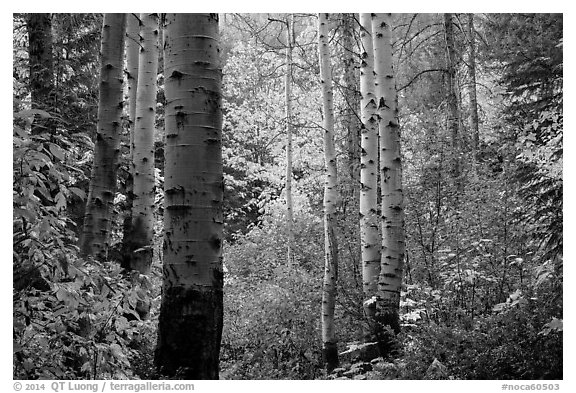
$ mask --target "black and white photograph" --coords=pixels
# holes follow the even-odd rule
[[[358,13],[270,12],[262,5],[261,12],[173,13],[12,12],[13,85],[12,204],[12,387],[13,391],[205,391],[228,385],[201,385],[201,380],[321,381],[302,390],[321,391],[336,386],[401,390],[393,380],[442,381],[438,388],[460,383],[459,393],[472,386],[462,381],[493,381],[485,391],[565,390],[563,280],[563,109],[564,13],[539,12],[429,12]],[[366,3],[345,10],[387,10],[384,3]],[[443,7],[437,11],[461,11],[463,7]],[[151,6],[133,5],[136,10],[153,10]]]

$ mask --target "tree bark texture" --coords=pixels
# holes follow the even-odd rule
[[[350,180],[350,199],[357,202],[359,196],[360,172],[359,166],[360,158],[360,143],[361,125],[359,119],[358,109],[360,106],[360,98],[357,72],[355,70],[357,56],[354,44],[354,14],[348,13],[342,14],[342,45],[344,53],[343,59],[344,75],[344,89],[345,111],[342,119],[343,125],[347,135],[346,144],[348,173]]]
[[[456,74],[456,55],[454,34],[453,17],[452,13],[444,13],[444,24],[446,48],[447,90],[447,125],[451,136],[452,160],[452,175],[456,183],[459,184],[458,179],[460,175],[460,161],[459,157],[460,153],[458,139],[459,141],[460,116],[458,106],[458,100]]]
[[[138,14],[127,14],[126,50],[126,67],[128,98],[128,109],[130,129],[130,159],[132,159],[133,154],[134,130],[136,119],[136,106],[138,81],[139,59],[140,45],[142,40],[140,36],[140,18]]]
[[[287,226],[288,230],[287,259],[288,266],[291,266],[294,258],[293,253],[294,232],[293,223],[292,178],[292,136],[293,132],[292,109],[292,93],[291,89],[292,79],[292,56],[293,22],[293,15],[289,14],[286,19],[287,29],[286,59],[285,82],[285,106],[286,128],[287,139],[286,146],[286,181],[285,185],[286,199]]]
[[[476,48],[474,24],[474,14],[470,13],[468,16],[467,26],[468,34],[468,44],[469,48],[468,55],[469,90],[469,97],[470,113],[469,115],[470,129],[472,133],[473,148],[474,156],[477,155],[479,147],[479,122],[476,83]]]
[[[376,319],[384,327],[378,340],[381,353],[384,357],[389,356],[393,340],[388,329],[399,333],[399,306],[405,248],[404,217],[402,182],[402,168],[400,146],[400,134],[398,117],[397,98],[392,61],[391,30],[391,14],[372,14],[376,83],[376,93],[378,101],[380,152],[381,205],[382,245],[380,273],[378,282],[377,311]]]
[[[157,83],[158,57],[159,48],[158,39],[158,14],[144,14],[140,15],[141,24],[139,65],[135,125],[134,131],[133,168],[133,189],[134,195],[132,217],[133,237],[132,237],[134,249],[131,256],[131,268],[142,273],[148,273],[152,262],[153,250],[154,216],[153,212],[155,191],[154,162],[154,138]]]
[[[49,112],[54,109],[54,73],[52,47],[52,31],[51,14],[41,13],[31,13],[26,15],[26,26],[28,34],[28,48],[30,72],[30,88],[32,109],[39,109]],[[32,134],[35,135],[45,132],[55,133],[55,122],[49,118],[39,119],[34,120],[32,127]]]
[[[86,209],[81,247],[81,254],[90,255],[102,260],[107,257],[113,202],[116,189],[117,169],[120,145],[121,121],[123,102],[122,86],[123,82],[122,73],[126,20],[126,14],[105,14],[102,32],[100,84],[98,118],[93,163]]]
[[[377,209],[378,150],[378,132],[377,99],[375,94],[374,55],[372,36],[371,14],[363,12],[360,16],[362,50],[360,70],[361,112],[362,127],[361,131],[360,182],[360,224],[362,273],[364,300],[363,310],[369,327],[364,339],[368,343],[374,341],[377,328],[375,321],[375,300],[377,292],[380,269],[380,257],[381,241],[379,231],[379,219]]]
[[[322,90],[323,104],[324,151],[326,172],[324,192],[324,226],[325,248],[325,263],[322,298],[322,324],[323,358],[328,373],[338,366],[337,340],[335,331],[334,316],[338,267],[338,247],[335,232],[338,194],[337,185],[337,170],[336,153],[334,141],[334,121],[332,75],[330,60],[330,49],[328,43],[328,14],[322,13],[318,15],[319,19],[318,25],[319,39],[318,45],[319,51],[320,74]]]
[[[223,275],[222,252],[223,230],[223,196],[221,74],[219,50],[218,14],[167,14],[164,50],[166,109],[165,187],[163,293],[159,323],[159,332],[155,360],[160,373],[167,376],[188,379],[218,379],[218,368],[223,319]]]
[[[126,53],[126,87],[128,95],[128,115],[129,133],[128,137],[129,143],[129,153],[128,160],[129,170],[126,176],[126,183],[125,187],[126,199],[126,214],[124,218],[123,227],[122,258],[121,266],[126,269],[131,269],[131,257],[132,253],[135,249],[133,239],[132,213],[134,196],[133,185],[133,171],[134,130],[136,119],[136,108],[138,77],[140,38],[140,18],[138,14],[128,13],[126,16],[127,20],[125,49]]]

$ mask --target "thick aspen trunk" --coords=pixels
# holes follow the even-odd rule
[[[132,251],[135,249],[133,239],[132,213],[134,196],[133,189],[133,175],[134,171],[133,164],[134,136],[134,131],[136,119],[136,108],[138,77],[140,38],[140,20],[139,15],[127,13],[126,42],[125,48],[126,52],[126,87],[128,95],[128,112],[129,133],[128,137],[129,143],[129,153],[128,160],[129,170],[126,176],[126,183],[125,187],[126,199],[126,213],[123,224],[122,261],[121,266],[126,269],[131,269],[131,259]]]
[[[28,34],[28,48],[30,72],[30,88],[32,109],[38,109],[50,112],[54,109],[54,74],[52,48],[52,33],[51,14],[39,13],[26,14],[26,26]],[[41,119],[39,118],[34,120],[32,127],[32,134],[36,135],[43,132],[47,132],[51,133],[55,132],[55,122],[49,118]]]
[[[143,273],[148,273],[152,262],[153,250],[153,233],[154,217],[153,213],[155,182],[154,173],[154,131],[155,127],[156,87],[159,48],[158,41],[158,14],[141,14],[140,18],[142,25],[141,31],[135,127],[134,132],[133,165],[133,187],[134,197],[132,215],[132,238],[134,250],[132,250],[130,267]]]
[[[459,140],[460,116],[458,106],[458,102],[456,74],[456,57],[453,22],[453,15],[450,13],[444,13],[444,24],[446,48],[447,76],[447,108],[448,106],[447,123],[448,129],[450,133],[452,146],[452,166],[451,170],[453,179],[457,185],[460,184],[459,178],[460,176],[460,152],[458,140]]]
[[[163,290],[155,361],[161,375],[186,379],[218,379],[219,354],[223,320],[223,269],[222,258],[223,224],[222,112],[221,103],[221,72],[219,54],[218,14],[167,14],[164,50],[166,108],[165,193]]]
[[[286,150],[286,181],[285,185],[286,197],[287,226],[288,230],[287,259],[288,266],[292,266],[293,258],[293,244],[294,240],[293,217],[292,184],[292,136],[293,132],[292,117],[292,94],[291,90],[292,78],[292,43],[293,15],[287,16],[287,36],[285,82],[285,103],[286,131],[287,135]]]
[[[336,206],[338,197],[337,184],[337,169],[336,154],[334,142],[334,122],[332,76],[330,61],[330,50],[328,44],[328,14],[322,13],[319,16],[318,28],[319,40],[318,44],[319,52],[320,75],[321,79],[323,103],[324,150],[326,173],[324,193],[324,226],[325,248],[325,264],[322,300],[322,324],[323,358],[328,373],[338,366],[338,356],[334,317],[338,268],[338,247],[335,233],[336,221]]]
[[[391,29],[391,14],[372,14],[372,24],[374,41],[375,70],[376,78],[376,93],[378,101],[380,151],[380,172],[382,205],[381,209],[382,219],[382,247],[380,272],[378,284],[377,309],[376,319],[384,327],[379,338],[379,348],[382,356],[389,356],[392,349],[393,339],[390,329],[395,333],[400,331],[399,320],[399,307],[405,246],[402,175],[397,99],[392,62]]]
[[[381,241],[379,233],[379,219],[377,211],[378,150],[378,133],[377,100],[375,93],[374,66],[374,55],[372,35],[371,15],[363,12],[360,16],[361,32],[361,42],[363,49],[361,56],[360,77],[361,101],[361,113],[362,127],[361,134],[360,181],[361,185],[360,196],[360,224],[361,246],[362,272],[364,299],[363,309],[368,325],[368,330],[365,334],[364,342],[374,342],[378,327],[375,320],[376,299],[380,269],[380,257]]]
[[[102,60],[101,67],[98,118],[92,170],[84,222],[81,250],[82,255],[90,255],[100,259],[106,259],[109,243],[109,234],[111,226],[113,202],[116,188],[118,158],[120,151],[120,143],[121,121],[123,102],[122,85],[122,66],[126,21],[126,14],[105,14],[103,23],[101,52]]]
[[[468,34],[469,54],[468,59],[469,87],[469,100],[470,110],[469,119],[470,129],[472,133],[473,149],[474,156],[477,157],[479,146],[479,122],[476,85],[476,48],[474,24],[474,14],[470,13],[468,16],[467,26]]]

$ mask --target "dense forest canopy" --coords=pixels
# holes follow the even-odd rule
[[[424,14],[282,13],[240,14],[23,14],[13,14],[13,377],[22,379],[563,379],[563,14]]]

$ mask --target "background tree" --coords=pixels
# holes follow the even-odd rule
[[[472,134],[472,148],[475,155],[477,155],[479,146],[479,125],[478,110],[477,95],[476,91],[477,87],[476,76],[476,34],[474,26],[474,14],[471,13],[467,15],[467,25],[468,57],[467,64],[469,80],[468,84],[469,104],[469,127]]]
[[[124,50],[124,45],[126,18],[125,14],[105,14],[102,31],[102,56],[100,92],[97,130],[94,151],[94,157],[87,202],[81,246],[81,252],[85,255],[91,255],[100,259],[106,259],[109,243],[109,233],[112,222],[112,208],[116,184],[117,166],[119,153],[121,118],[123,101],[122,92],[122,62]]]
[[[148,272],[152,261],[153,252],[154,218],[153,210],[155,193],[154,154],[154,142],[157,74],[159,45],[158,40],[158,14],[141,14],[140,18],[142,25],[140,37],[140,52],[136,109],[136,113],[133,142],[133,168],[134,198],[132,216],[133,229],[132,238],[133,244],[130,267],[143,273]]]
[[[220,342],[222,331],[222,288],[223,284],[222,255],[223,228],[222,205],[223,190],[221,141],[222,123],[221,100],[221,74],[219,52],[218,14],[167,14],[164,53],[166,79],[165,92],[166,96],[165,201],[164,276],[162,304],[159,319],[156,364],[162,374],[189,379],[218,379]]]
[[[343,74],[341,87],[344,101],[344,107],[342,111],[343,127],[346,131],[347,136],[346,143],[348,175],[349,178],[350,198],[343,197],[355,201],[359,200],[360,169],[359,165],[360,157],[360,133],[361,128],[359,111],[360,105],[360,91],[358,69],[357,36],[355,14],[351,13],[343,13],[341,16],[341,22],[342,60]]]
[[[26,24],[29,40],[28,51],[30,74],[30,88],[32,107],[49,112],[53,112],[55,107],[54,74],[54,70],[52,48],[53,44],[52,33],[52,18],[51,14],[40,14],[32,13],[26,15]],[[53,119],[44,117],[43,119],[36,119],[33,124],[33,133],[37,134],[43,132],[55,133],[55,123]]]
[[[460,124],[459,97],[456,74],[457,67],[457,63],[455,43],[453,15],[450,13],[444,13],[444,26],[446,46],[446,79],[447,101],[447,127],[451,134],[452,164],[451,170],[456,184],[460,184],[458,178],[460,175],[460,150],[459,152]]]
[[[338,208],[341,217],[358,217],[360,213],[359,206],[361,188],[360,177],[360,161],[361,153],[360,140],[361,136],[360,91],[360,32],[357,14],[350,13],[338,14],[338,24],[334,31],[333,46],[334,56],[342,60],[332,62],[334,86],[335,131],[337,150],[342,152],[343,158],[339,160],[339,193],[341,197]],[[340,297],[349,305],[355,304],[356,310],[361,313],[361,305],[357,303],[357,297],[360,293],[362,268],[361,255],[361,249],[357,246],[360,242],[360,226],[352,220],[341,219],[338,224],[339,230],[339,248],[342,256],[339,260],[348,262],[341,264],[340,275],[345,278],[339,285],[338,292]],[[346,285],[348,275],[355,282],[354,286]],[[361,327],[357,326],[359,336]]]
[[[128,119],[130,127],[130,157],[133,153],[133,146],[134,128],[136,120],[136,109],[138,80],[139,60],[140,47],[143,39],[140,35],[140,29],[141,23],[140,16],[136,14],[127,14],[126,47],[126,77],[127,81],[126,85],[128,93],[128,106],[129,112]]]
[[[138,78],[140,39],[140,20],[139,15],[131,13],[127,15],[126,41],[125,45],[126,59],[126,80],[125,84],[128,95],[128,107],[127,116],[129,127],[128,134],[128,169],[125,182],[126,186],[126,208],[127,212],[124,218],[123,227],[122,255],[126,256],[123,261],[123,266],[130,269],[130,256],[134,249],[132,239],[133,232],[132,221],[132,212],[134,195],[133,190],[133,167],[134,131],[136,120],[136,109]]]

